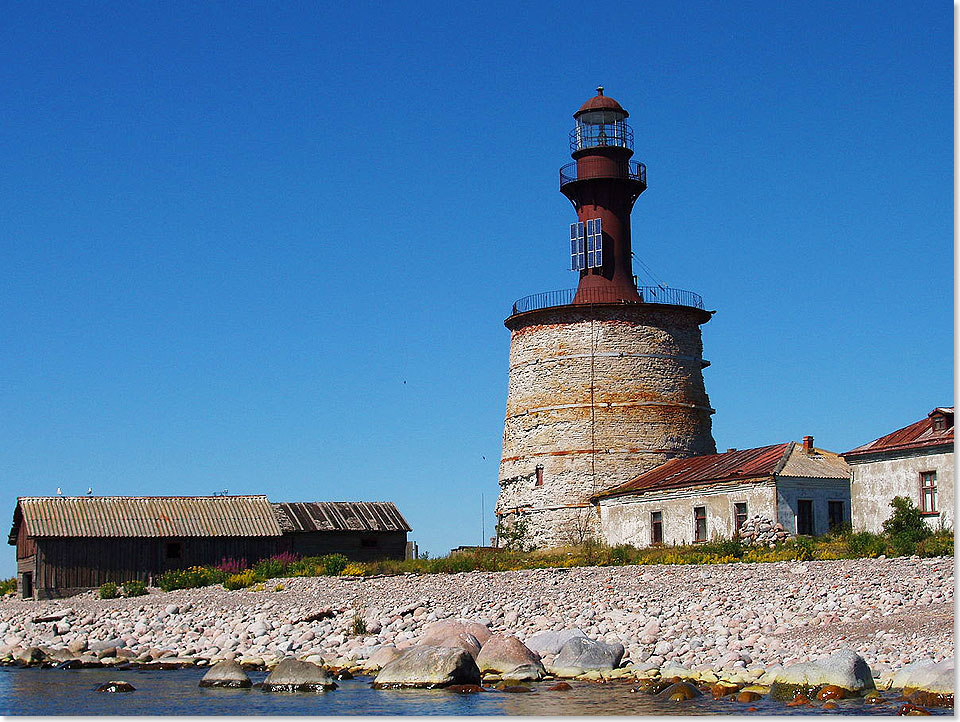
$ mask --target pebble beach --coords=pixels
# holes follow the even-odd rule
[[[148,596],[100,601],[93,591],[67,599],[36,602],[7,598],[0,603],[0,659],[11,659],[19,650],[34,647],[56,652],[54,659],[87,659],[101,662],[175,660],[202,665],[226,658],[266,666],[291,655],[338,668],[363,669],[378,650],[391,644],[401,649],[415,644],[427,625],[441,619],[468,619],[523,640],[545,630],[579,629],[594,639],[625,646],[621,668],[606,674],[616,677],[645,674],[680,666],[706,677],[760,679],[787,665],[814,659],[843,648],[858,652],[878,677],[920,660],[941,661],[954,656],[953,621],[954,569],[953,558],[905,558],[738,564],[561,568],[499,572],[391,576],[378,578],[322,577],[273,580],[264,591],[228,591],[219,586],[167,592],[151,589]]]

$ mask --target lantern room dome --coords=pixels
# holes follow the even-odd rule
[[[598,94],[584,103],[573,116],[577,118],[583,114],[592,111],[612,111],[621,114],[624,119],[629,116],[628,112],[614,99],[603,94],[603,87],[601,86],[596,89]]]

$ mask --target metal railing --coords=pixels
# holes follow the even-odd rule
[[[612,123],[596,124],[578,123],[569,133],[570,150],[573,152],[593,147],[600,147],[613,146],[633,149],[634,136],[632,128],[622,121]]]
[[[560,170],[560,186],[562,187],[570,182],[592,178],[627,178],[641,182],[646,187],[646,168],[643,163],[632,160],[616,163],[614,172],[602,169],[610,167],[606,164],[595,168],[586,167],[581,175],[578,170],[578,163],[574,162],[564,165]]]
[[[700,295],[687,290],[657,286],[637,286],[641,304],[661,304],[690,307],[703,310],[703,300]],[[512,315],[552,307],[570,305],[577,295],[578,288],[544,292],[521,298],[513,304]],[[625,301],[619,298],[619,292],[613,288],[601,288],[599,289],[585,289],[580,292],[577,305],[593,303],[638,303],[634,301]]]

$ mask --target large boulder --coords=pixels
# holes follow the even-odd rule
[[[891,686],[901,688],[904,696],[912,702],[926,706],[953,707],[954,683],[954,658],[950,658],[936,664],[931,660],[906,666],[895,675]]]
[[[217,663],[210,668],[199,683],[200,687],[246,688],[251,687],[251,681],[238,662],[231,660],[225,660]]]
[[[798,692],[812,698],[820,688],[826,685],[833,685],[852,692],[861,692],[875,688],[872,673],[866,662],[852,650],[845,649],[814,661],[791,665],[778,671],[770,690],[770,695],[776,699],[790,701]]]
[[[533,635],[525,641],[525,645],[533,651],[542,656],[549,655],[556,655],[567,642],[576,637],[588,637],[580,628],[558,631],[544,631]]]
[[[529,680],[541,680],[545,674],[545,670],[539,656],[522,643],[519,639],[511,635],[501,634],[495,634],[486,641],[476,659],[476,664],[482,674],[493,673],[498,674],[504,679],[520,681]]]
[[[605,671],[617,669],[624,654],[624,647],[619,643],[609,644],[586,637],[576,636],[565,643],[553,661],[550,670],[557,677],[575,677],[590,671]]]
[[[477,623],[460,620],[442,620],[426,626],[417,644],[425,646],[460,648],[468,652],[475,660],[479,653],[482,645],[490,636],[489,630],[484,626]]]
[[[262,690],[266,692],[296,692],[301,691],[316,692],[335,689],[337,685],[330,674],[324,669],[315,664],[289,657],[279,662],[270,673],[262,684]]]
[[[375,651],[368,659],[366,665],[367,669],[380,669],[399,657],[403,652],[394,645],[384,645]]]
[[[402,688],[406,687],[437,688],[453,685],[479,685],[481,681],[480,672],[472,656],[466,650],[449,647],[441,647],[418,645],[404,650],[401,656],[384,666],[377,675],[373,684],[374,688]]]

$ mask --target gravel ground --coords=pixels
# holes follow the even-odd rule
[[[162,593],[132,599],[98,600],[92,592],[62,600],[39,602],[5,599],[0,607],[0,657],[12,647],[43,646],[76,650],[126,647],[139,656],[167,654],[208,658],[239,657],[244,658],[321,655],[328,661],[363,661],[384,644],[412,645],[427,623],[444,618],[469,618],[525,639],[538,631],[579,627],[591,637],[624,644],[627,663],[642,667],[679,665],[702,670],[770,669],[849,648],[862,655],[876,675],[921,659],[943,660],[954,655],[953,624],[954,569],[953,558],[911,558],[691,566],[595,567],[372,578],[295,578],[267,582],[267,591],[227,591],[220,587]],[[74,611],[58,622],[33,622],[34,617],[68,608]],[[362,617],[367,632],[354,634],[355,615]],[[328,618],[304,621],[327,607],[334,613]]]

